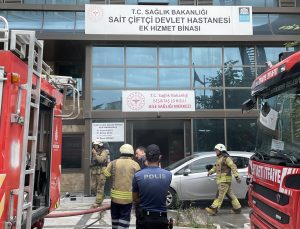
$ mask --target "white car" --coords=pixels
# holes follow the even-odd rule
[[[167,197],[167,207],[172,208],[177,207],[179,201],[214,200],[218,190],[216,182],[216,174],[207,176],[209,166],[211,168],[216,162],[217,158],[215,152],[202,152],[200,153],[196,153],[180,160],[172,164],[165,168],[171,172],[173,176],[169,191]],[[239,200],[240,199],[246,199],[248,188],[246,181],[248,174],[248,166],[249,158],[254,154],[251,152],[229,151],[231,157],[237,166],[240,177],[242,181],[239,185],[233,177],[232,187]]]

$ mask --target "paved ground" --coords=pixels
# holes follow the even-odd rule
[[[223,229],[240,228],[244,228],[244,224],[248,223],[249,221],[248,213],[250,208],[244,207],[242,213],[237,215],[230,212],[230,207],[225,205],[223,209],[219,213],[217,216],[207,216],[204,210],[205,205],[201,204],[197,204],[189,208],[177,210],[172,210],[168,211],[168,216],[173,218],[177,221],[188,224],[193,225],[191,224],[197,225],[198,223],[205,224],[213,224],[216,226],[207,228],[219,228]],[[88,228],[92,229],[107,228],[111,228],[110,217],[110,213],[111,212],[107,211],[102,214],[101,220],[99,220],[99,213],[95,213],[86,215],[82,215],[69,217],[57,218],[49,218],[45,220],[44,228],[47,229],[55,228],[56,229],[63,229],[72,228],[81,229]],[[60,207],[54,213],[65,212],[71,212],[89,209],[95,198],[89,197],[77,197],[72,199],[68,198],[62,199]],[[132,213],[130,229],[135,229],[135,218],[134,213]],[[184,227],[174,226],[174,229],[179,229],[186,228],[188,227]],[[108,199],[103,202],[108,203],[111,201]],[[190,226],[189,228],[195,228]]]

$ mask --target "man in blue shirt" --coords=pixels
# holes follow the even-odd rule
[[[172,174],[168,171],[160,168],[159,163],[161,156],[160,150],[158,146],[153,144],[146,147],[146,153],[147,167],[138,172],[134,175],[133,182],[133,199],[134,203],[138,204],[137,224],[136,227],[138,229],[168,229],[168,222],[166,204],[166,197],[172,178]]]

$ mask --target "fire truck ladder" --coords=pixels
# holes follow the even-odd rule
[[[27,84],[22,85],[22,89],[27,90],[26,97],[25,106],[24,125],[21,162],[20,181],[19,188],[12,191],[12,195],[17,195],[18,197],[16,217],[14,221],[16,229],[20,229],[25,219],[26,223],[26,229],[30,229],[31,227],[33,200],[36,153],[37,148],[38,128],[40,101],[41,80],[43,60],[42,61],[43,53],[43,42],[36,39],[34,31],[11,30],[11,38],[10,49],[19,54],[21,58],[27,58],[28,62],[28,75]],[[29,185],[25,187],[25,175],[29,175]],[[30,156],[30,164],[29,168],[26,168],[26,162],[29,154]],[[28,200],[24,202],[24,192],[28,192]],[[33,86],[33,75],[36,74],[36,84]],[[14,118],[12,115],[11,121],[14,122]],[[10,204],[14,204],[12,200]],[[9,209],[13,209],[12,205]],[[9,214],[12,216],[13,212]]]

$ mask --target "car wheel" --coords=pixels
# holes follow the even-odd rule
[[[170,187],[167,193],[166,200],[166,207],[169,208],[174,208],[176,207],[177,199],[177,195],[175,191],[171,188]]]

